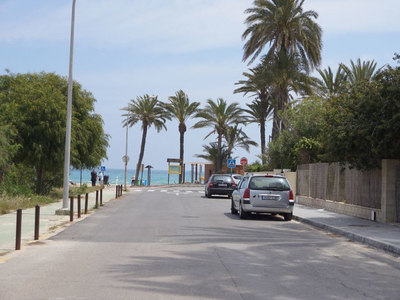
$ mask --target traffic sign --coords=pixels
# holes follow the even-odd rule
[[[236,166],[236,160],[234,159],[228,159],[227,164],[228,168],[235,168]]]
[[[125,163],[128,163],[130,159],[129,156],[125,155],[122,157],[122,161]]]
[[[101,166],[100,170],[103,172],[107,171],[106,170],[106,166]]]
[[[242,157],[240,161],[240,163],[243,167],[244,166],[248,164],[248,161],[246,157]]]

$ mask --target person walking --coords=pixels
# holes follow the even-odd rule
[[[91,178],[92,186],[96,186],[97,176],[97,174],[95,170],[94,169],[91,173]]]
[[[101,187],[103,184],[103,177],[104,179],[103,174],[100,170],[99,172],[99,176],[98,174],[99,179],[99,183]]]
[[[134,186],[135,185],[135,181],[136,179],[135,174],[132,175],[131,186]]]

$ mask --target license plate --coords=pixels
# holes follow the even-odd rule
[[[261,200],[277,200],[277,197],[275,196],[261,196]]]
[[[220,184],[217,186],[222,187],[227,187],[227,184]]]

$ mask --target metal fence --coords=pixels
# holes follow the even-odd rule
[[[359,206],[380,209],[381,205],[381,198],[382,176],[381,170],[363,172],[341,166],[337,163],[333,164],[323,163],[318,164],[302,165],[298,166],[297,175],[297,194],[302,196],[339,202],[343,202]]]

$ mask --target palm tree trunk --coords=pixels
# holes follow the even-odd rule
[[[261,154],[262,164],[265,165],[266,163],[266,156],[265,158],[266,151],[266,147],[265,130],[265,119],[261,119],[260,122],[260,130],[261,148]]]
[[[279,135],[279,126],[278,109],[276,108],[274,108],[273,116],[273,120],[272,137],[272,142],[275,142]]]
[[[136,180],[135,185],[138,186],[139,184],[139,175],[144,155],[146,139],[147,135],[147,130],[148,126],[144,124],[143,125],[143,130],[142,137],[141,148],[137,165],[136,170]]]
[[[183,173],[182,175],[183,169],[184,151],[184,134],[186,131],[186,125],[183,123],[182,122],[179,126],[180,138],[180,162],[181,172],[179,175],[179,183],[181,184],[183,181]]]
[[[222,150],[222,132],[218,132],[218,141],[217,154],[217,158],[216,173],[220,173],[222,168],[221,154]]]

